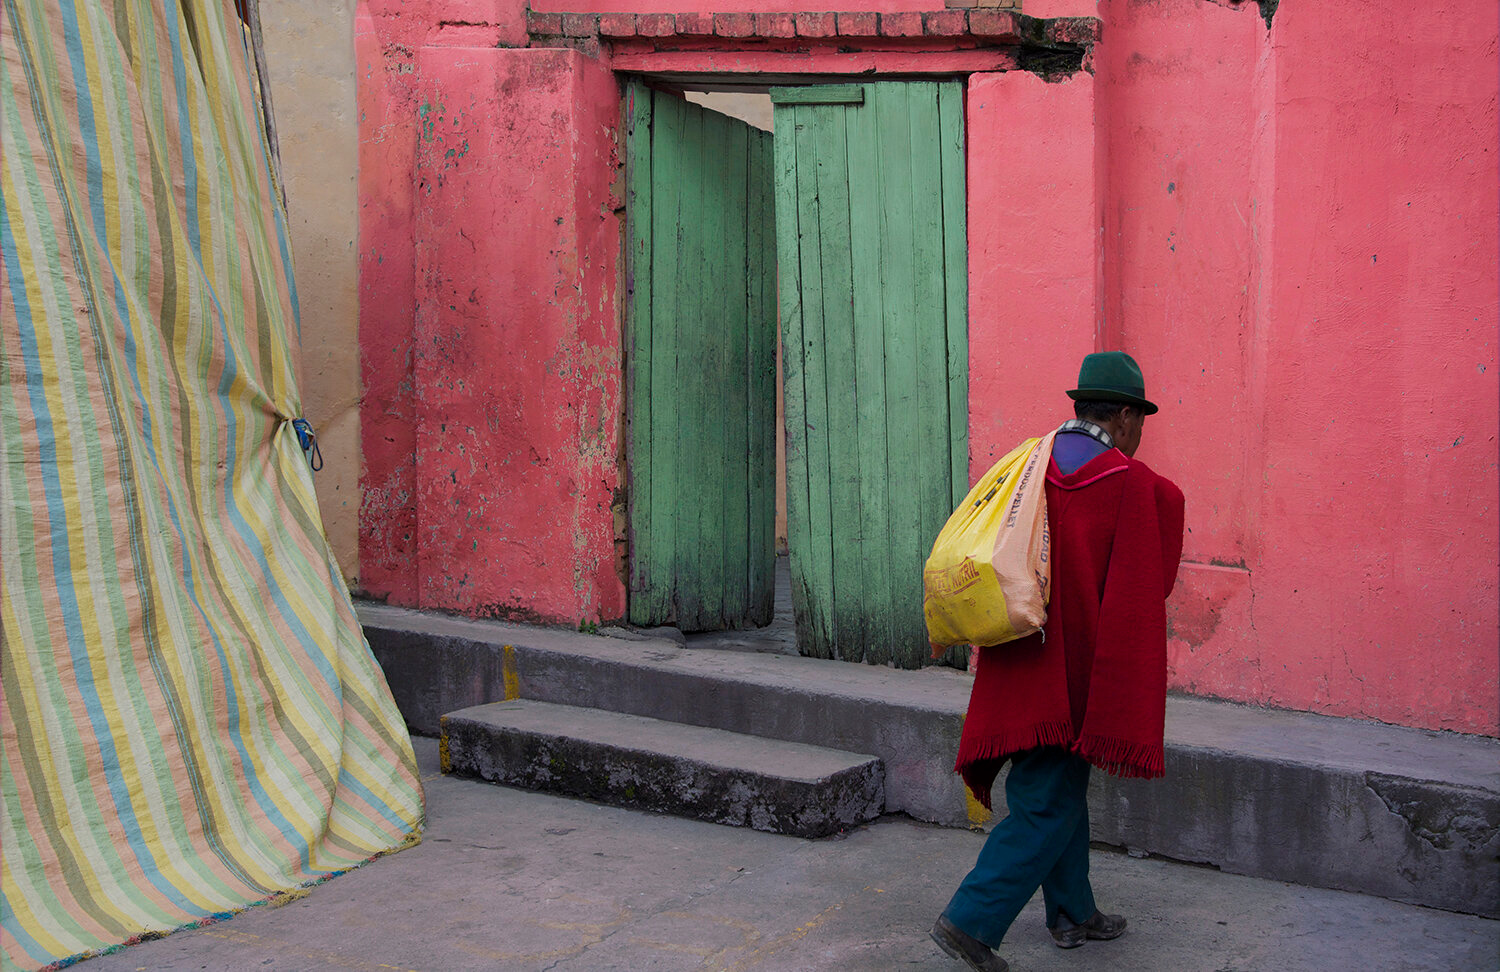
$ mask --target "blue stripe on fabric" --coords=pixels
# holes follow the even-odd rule
[[[395,814],[384,800],[379,798],[360,781],[346,768],[341,768],[337,782],[357,795],[380,814],[385,820],[405,833],[409,831],[410,824]]]
[[[98,147],[98,131],[92,103],[93,89],[85,82],[77,87],[79,130],[85,137],[81,140],[86,152],[86,182],[93,233],[99,244],[96,249],[108,268],[113,286],[115,308],[121,322],[128,325],[130,318],[126,293],[108,243],[108,219],[104,200],[102,161]],[[142,406],[143,432],[148,448],[153,448],[153,426],[151,402],[144,394],[137,371],[137,344],[133,328],[126,326],[121,329],[123,337],[123,348],[138,400]],[[76,5],[72,0],[63,0],[62,9],[65,20],[65,36],[74,77],[87,81],[87,64],[81,49],[81,31],[77,22]]]
[[[284,281],[288,289],[291,309],[299,343],[301,339],[300,304],[290,252],[288,235],[286,229],[282,207],[272,185],[272,197],[270,201],[282,263],[285,272]],[[262,155],[266,160],[266,169],[270,170],[263,126],[256,125],[256,129],[260,136]]]
[[[33,327],[20,329],[28,388],[39,429],[45,424],[47,436],[38,435],[40,466],[49,513],[54,578],[61,603],[65,631],[73,664],[85,674],[76,684],[85,703],[101,757],[103,774],[133,855],[150,883],[175,905],[193,915],[206,913],[163,875],[141,829],[108,722],[103,713],[72,577],[65,502],[62,498],[55,437],[45,399],[45,380]],[[102,194],[102,179],[95,134],[92,103],[75,4],[68,0],[59,3],[64,29],[64,39],[75,81],[81,139],[87,151],[90,195]],[[10,238],[7,224],[6,245],[7,265],[14,259],[14,241]],[[102,220],[102,202],[94,217]]]
[[[272,199],[272,205],[275,225],[285,273],[284,279],[288,289],[293,318],[299,344],[301,340],[300,305],[294,270],[291,260],[283,213],[279,201]]]
[[[186,227],[193,250],[201,262],[201,248],[197,218],[197,200],[198,182],[196,159],[189,121],[186,66],[176,12],[168,10],[162,18],[168,32],[173,64],[173,75],[176,93],[179,139],[185,186],[185,197],[188,210]]]
[[[55,454],[50,418],[44,395],[38,393],[33,369],[39,359],[33,332],[31,311],[25,287],[26,278],[21,271],[13,232],[4,193],[0,193],[0,255],[3,259],[17,321],[23,357],[26,361],[27,382],[39,450],[44,456],[49,449]],[[30,936],[20,922],[13,907],[0,907],[0,926],[18,942],[40,965],[56,958]],[[60,491],[54,476],[44,482],[50,510]],[[76,627],[79,621],[75,602],[72,612],[72,621]],[[69,621],[65,604],[65,624]],[[49,468],[44,461],[41,465],[43,470]],[[62,556],[68,556],[65,545]],[[54,539],[58,530],[53,526]],[[61,532],[66,536],[65,526]]]
[[[14,908],[4,903],[7,899],[0,895],[0,928],[17,941],[30,958],[39,966],[55,961],[58,957],[41,945],[29,934],[16,916]]]

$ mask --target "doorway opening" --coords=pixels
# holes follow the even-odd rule
[[[787,537],[785,403],[782,381],[779,319],[776,331],[776,361],[774,424],[775,429],[774,522],[773,614],[770,623],[759,627],[705,631],[685,634],[686,644],[691,647],[794,655],[798,653],[791,593],[790,562]],[[773,102],[765,87],[709,86],[683,89],[685,99],[704,108],[739,120],[774,137]]]
[[[630,620],[637,625],[675,624],[696,644],[916,666],[928,660],[921,610],[921,566],[933,539],[967,485],[967,266],[964,221],[962,86],[958,81],[891,81],[681,90],[631,81],[628,87],[627,413],[629,426]]]

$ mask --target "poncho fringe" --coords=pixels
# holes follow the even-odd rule
[[[991,809],[991,792],[994,780],[1007,757],[1021,751],[1044,746],[1067,747],[1073,738],[1074,732],[1070,721],[1040,723],[966,742],[955,762],[955,771],[960,773],[965,783],[977,801],[987,809]]]
[[[1150,779],[1163,777],[1164,773],[1164,755],[1162,746],[1091,735],[1081,735],[1072,747],[1072,751],[1093,765],[1119,777]]]

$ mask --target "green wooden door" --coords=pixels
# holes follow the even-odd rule
[[[776,307],[771,135],[692,103],[633,82],[627,91],[627,375],[629,567],[629,619],[639,625],[674,623],[687,632],[768,624],[773,612]]]
[[[962,89],[958,82],[891,82],[771,89],[775,108],[775,181],[786,420],[789,547],[799,647],[806,654],[916,667],[929,657],[922,614],[922,569],[929,547],[967,486],[967,286]]]

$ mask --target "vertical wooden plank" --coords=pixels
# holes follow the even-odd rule
[[[747,621],[755,625],[769,624],[774,613],[775,517],[775,437],[781,433],[776,424],[775,395],[776,312],[775,307],[775,238],[772,171],[772,139],[767,133],[751,129],[747,144],[746,273],[746,382],[749,405],[746,418],[748,494],[747,501],[746,579]]]
[[[626,386],[628,432],[627,481],[629,565],[628,617],[632,624],[657,625],[664,620],[652,595],[649,569],[651,546],[651,318],[651,231],[652,207],[651,138],[652,92],[637,81],[631,81],[627,89],[627,237],[626,260],[628,332]]]
[[[964,112],[964,94],[962,81],[946,81],[939,84],[939,116],[943,212],[945,287],[951,475],[951,506],[956,506],[966,494],[969,486],[968,426],[968,299],[967,224]]]
[[[833,657],[837,643],[833,612],[832,548],[834,541],[831,513],[827,351],[828,345],[823,323],[827,302],[819,236],[824,209],[819,195],[818,168],[825,163],[820,154],[819,134],[843,108],[809,104],[798,111],[807,121],[796,132],[801,239],[802,287],[802,346],[805,435],[807,458],[808,529],[809,539],[804,577],[808,587],[810,633],[804,652],[819,657]]]
[[[694,283],[702,278],[702,241],[698,219],[702,201],[702,141],[696,106],[684,103],[682,136],[684,164],[679,183],[681,210],[676,232],[678,236],[678,270],[675,305],[677,363],[674,372],[678,387],[677,412],[672,421],[678,444],[677,544],[673,554],[676,568],[675,611],[678,626],[684,630],[695,630],[700,610],[701,573],[698,561],[700,546],[698,510],[702,495],[694,473],[702,466],[701,433],[692,426],[690,418],[702,414],[698,347],[701,288]]]
[[[741,122],[632,83],[627,118],[627,370],[627,438],[631,536],[629,617],[637,624],[676,622],[686,630],[744,625],[754,612],[762,624],[771,620],[774,596],[775,239],[763,224],[771,218],[771,140],[757,132],[758,156],[751,149],[751,130]],[[752,201],[756,207],[755,240],[751,241]],[[752,524],[751,502],[760,510]],[[752,599],[752,561],[757,565]]]
[[[913,295],[917,316],[917,409],[914,416],[919,457],[913,488],[919,499],[918,530],[910,553],[913,599],[900,604],[897,665],[917,668],[928,655],[921,606],[921,571],[925,558],[952,508],[946,303],[938,87],[937,82],[913,82],[906,85],[912,151],[908,161],[912,171],[910,208],[912,250],[914,257]]]
[[[748,271],[749,127],[735,120],[724,117],[725,135],[719,147],[724,241],[721,250],[724,285],[717,295],[722,309],[720,326],[723,366],[719,375],[721,394],[715,398],[715,416],[720,420],[721,464],[721,489],[718,508],[720,531],[720,615],[727,626],[743,627],[748,609],[749,531],[748,519],[750,443],[748,420],[750,409],[748,373],[748,296],[750,283]]]
[[[717,369],[717,303],[706,281],[717,281],[715,265],[720,227],[714,209],[714,174],[708,167],[719,165],[707,111],[688,103],[687,108],[690,149],[694,160],[691,210],[681,215],[683,240],[691,240],[685,265],[689,274],[678,282],[685,308],[681,325],[685,333],[677,376],[692,392],[688,406],[678,417],[682,438],[682,475],[691,485],[691,497],[681,510],[688,527],[677,556],[691,562],[691,585],[678,590],[683,615],[679,626],[685,631],[705,630],[712,626],[712,609],[718,577],[718,539],[711,527],[718,509],[718,492],[712,468],[718,461],[718,427],[712,423],[712,401],[719,390],[712,377]]]
[[[812,643],[814,630],[822,627],[811,620],[816,608],[811,594],[812,546],[809,507],[805,364],[803,359],[805,302],[803,296],[802,226],[805,215],[802,210],[797,129],[806,124],[805,111],[796,106],[777,104],[774,110],[775,213],[782,344],[789,560],[793,604],[799,647],[806,652]]]
[[[651,319],[653,323],[650,349],[652,450],[651,535],[649,549],[649,614],[661,624],[672,616],[676,599],[677,568],[676,557],[679,510],[677,475],[680,462],[677,429],[678,402],[681,391],[677,375],[678,281],[681,260],[679,235],[683,163],[682,142],[682,100],[653,95],[652,155],[653,159]]]
[[[834,656],[859,660],[864,654],[864,618],[866,611],[861,594],[861,560],[864,552],[860,516],[860,488],[856,399],[860,392],[855,362],[856,331],[853,310],[853,283],[850,260],[850,194],[846,132],[847,117],[864,110],[856,105],[819,107],[820,114],[827,114],[814,131],[817,150],[818,247],[823,297],[823,367],[826,395],[826,438],[828,454],[830,637]]]
[[[681,393],[674,422],[678,441],[677,576],[677,624],[684,632],[703,629],[705,580],[704,507],[709,498],[703,475],[709,459],[708,427],[703,422],[707,406],[705,310],[704,280],[712,280],[706,224],[708,140],[703,121],[704,109],[684,102],[682,140],[686,164],[680,174],[682,207],[678,227],[680,268],[677,280],[677,359],[676,378]]]
[[[910,102],[912,217],[912,247],[914,254],[914,297],[919,319],[917,330],[918,364],[918,439],[921,468],[919,490],[924,545],[931,545],[925,534],[936,515],[944,520],[951,510],[946,335],[946,281],[943,246],[940,136],[936,82],[912,82],[907,85]]]
[[[739,121],[708,111],[713,120],[707,131],[705,169],[709,184],[704,205],[713,212],[704,219],[711,232],[706,242],[714,276],[704,281],[706,362],[713,381],[707,386],[704,433],[709,447],[709,468],[703,473],[711,490],[703,512],[707,572],[712,581],[705,597],[705,617],[715,619],[713,627],[740,625],[739,599],[733,596],[737,576],[743,572],[744,531],[729,522],[726,502],[733,493],[738,504],[744,504],[748,483],[742,479],[744,439],[738,422],[748,404],[739,347],[744,297],[744,139]]]
[[[761,579],[761,562],[757,541],[760,525],[760,481],[761,437],[756,425],[762,409],[757,387],[761,316],[759,311],[763,282],[759,269],[764,232],[764,207],[759,180],[764,179],[761,164],[761,132],[752,128],[747,135],[745,166],[747,190],[745,206],[746,246],[745,280],[745,368],[743,376],[746,389],[748,406],[743,423],[746,446],[746,473],[747,489],[745,509],[746,533],[744,586],[747,624],[758,624],[759,586]]]
[[[778,105],[773,108],[773,188],[775,215],[781,374],[783,393],[783,428],[777,433],[784,436],[789,572],[794,615],[800,643],[807,606],[802,576],[802,550],[806,542],[806,468],[805,435],[799,430],[804,420],[802,402],[804,394],[800,353],[792,353],[801,347],[801,289],[798,196],[795,142],[796,108]]]
[[[883,608],[889,614],[893,643],[882,646],[868,660],[880,663],[900,658],[899,648],[910,629],[906,618],[914,589],[920,606],[920,566],[912,555],[920,542],[920,501],[915,482],[921,473],[918,434],[918,309],[915,301],[916,255],[912,248],[912,154],[908,86],[900,83],[869,85],[868,99],[873,97],[880,134],[883,193],[881,201],[881,260],[884,297],[883,314],[886,347],[887,429],[888,464],[892,474],[889,481],[890,542],[893,597]]]
[[[779,308],[774,151],[772,135],[763,135],[762,164],[764,175],[759,182],[764,203],[763,228],[760,272],[762,279],[761,317],[763,324],[762,338],[764,342],[761,386],[765,392],[757,400],[763,403],[764,420],[758,424],[763,436],[762,480],[766,497],[759,506],[765,518],[761,534],[766,577],[760,596],[759,623],[770,624],[774,617],[777,579],[777,497],[780,473],[777,461],[778,444],[784,438],[784,420],[776,401],[782,393],[779,369],[781,334]]]
[[[969,489],[968,321],[967,206],[965,156],[964,91],[962,81],[947,81],[939,84],[939,116],[943,210],[947,348],[951,478],[950,506],[957,506]],[[949,650],[945,661],[961,668],[967,668],[969,648],[960,647]]]
[[[889,499],[893,473],[887,462],[887,392],[884,372],[886,355],[881,267],[880,214],[885,194],[881,176],[880,137],[873,102],[870,108],[846,112],[847,170],[849,180],[852,298],[855,333],[856,428],[860,503],[861,569],[860,581],[865,617],[863,626],[866,658],[886,658],[893,638],[889,609],[893,596],[891,569]]]

